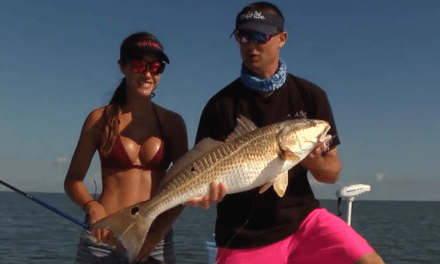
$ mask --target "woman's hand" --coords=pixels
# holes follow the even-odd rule
[[[104,208],[100,203],[96,201],[92,201],[92,202],[87,203],[84,209],[88,216],[88,222],[90,227],[92,227],[95,223],[104,218],[108,215],[107,214]],[[106,229],[91,229],[91,231],[94,236],[97,240],[99,242],[108,241],[112,240],[112,237],[110,231]]]
[[[201,207],[206,210],[210,208],[210,206],[218,203],[223,199],[226,194],[226,188],[223,183],[212,182],[210,186],[210,191],[208,195],[201,197],[195,197],[189,200],[186,204],[187,205],[193,207]]]

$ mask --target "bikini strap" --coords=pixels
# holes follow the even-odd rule
[[[154,103],[153,105],[153,109],[157,122],[159,130],[159,132],[161,136],[163,139],[163,141],[166,141],[166,139],[164,131],[161,120],[159,117],[159,115],[156,107]]]
[[[166,151],[166,149],[168,146],[167,142],[168,142],[166,135],[165,135],[161,120],[159,116],[158,111],[155,104],[153,102],[153,110],[156,117],[157,122],[161,139],[165,144],[163,145],[166,145],[162,147],[164,147],[164,153],[167,157],[168,151]]]

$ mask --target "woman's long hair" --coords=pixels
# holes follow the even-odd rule
[[[100,148],[100,152],[104,157],[109,154],[113,146],[115,140],[118,134],[119,126],[119,114],[121,111],[122,106],[126,104],[126,78],[123,78],[121,82],[115,91],[108,105],[105,107],[103,117],[104,125],[100,136],[101,140]]]

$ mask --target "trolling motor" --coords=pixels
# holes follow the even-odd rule
[[[337,216],[341,216],[343,214],[340,210],[340,206],[342,198],[345,198],[348,202],[347,223],[348,225],[352,225],[351,224],[352,204],[355,199],[355,197],[363,193],[368,192],[372,189],[371,188],[370,185],[362,184],[353,184],[355,185],[346,186],[342,188],[338,191],[337,190],[336,195],[338,198],[338,209],[339,215]]]

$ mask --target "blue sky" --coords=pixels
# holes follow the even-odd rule
[[[249,1],[234,0],[218,1],[140,1],[136,0],[126,1],[48,1],[0,1],[0,178],[26,191],[63,192],[62,184],[84,120],[90,111],[106,103],[122,77],[117,64],[120,42],[131,33],[142,30],[151,31],[161,41],[171,62],[164,74],[153,101],[182,115],[187,125],[190,144],[192,148],[201,111],[209,98],[223,87],[239,76],[241,61],[237,44],[229,36],[233,30],[236,15]],[[407,1],[371,0],[360,1],[340,0],[317,0],[299,1],[273,1],[284,13],[289,39],[281,53],[290,73],[308,79],[326,90],[331,103],[342,143],[338,149],[344,168],[336,185],[319,184],[311,179],[314,190],[319,198],[334,198],[334,192],[342,186],[355,183],[366,183],[372,186],[372,192],[364,195],[363,199],[440,200],[440,154],[440,50],[440,2],[436,0]],[[100,165],[96,155],[85,181],[90,191],[94,191],[94,180],[100,185]]]

